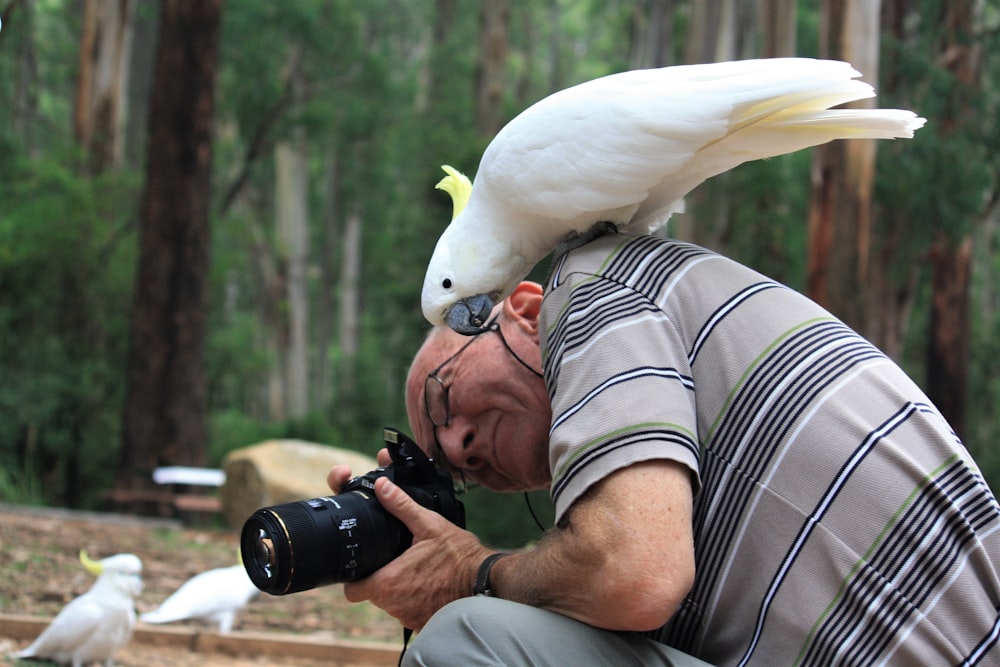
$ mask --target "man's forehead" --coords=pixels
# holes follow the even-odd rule
[[[446,327],[438,327],[424,344],[423,349],[427,352],[426,356],[431,364],[429,370],[436,367],[449,357],[453,355],[474,338],[459,334]]]
[[[436,368],[449,357],[455,353],[468,338],[460,335],[446,328],[437,328],[431,333],[420,347],[411,364],[410,373],[411,379],[422,387],[424,379]]]

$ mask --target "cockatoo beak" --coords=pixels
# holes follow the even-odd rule
[[[85,569],[92,574],[99,577],[103,571],[103,565],[99,562],[91,560],[85,550],[82,548],[79,554],[79,558]]]
[[[449,308],[446,314],[445,319],[449,327],[458,333],[470,336],[479,334],[484,332],[484,327],[490,316],[494,305],[490,297],[485,294],[479,294],[459,301]]]

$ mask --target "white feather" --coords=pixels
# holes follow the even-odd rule
[[[570,232],[584,232],[598,222],[609,221],[631,232],[651,232],[664,224],[672,213],[683,210],[683,197],[706,179],[751,160],[780,155],[841,138],[909,138],[925,121],[909,111],[870,109],[828,109],[835,105],[875,96],[871,86],[855,79],[861,74],[844,62],[790,58],[754,60],[631,71],[590,81],[556,93],[529,107],[501,130],[486,149],[475,178],[468,204],[441,235],[429,265],[422,292],[423,315],[434,325],[442,324],[449,309],[459,300],[482,293],[502,299]]]
[[[77,667],[99,661],[110,667],[115,654],[130,638],[136,619],[134,603],[142,589],[141,571],[142,565],[139,558],[131,554],[120,554],[98,561],[103,570],[89,591],[69,602],[30,646],[14,655],[21,658],[40,658]]]
[[[185,582],[156,609],[141,615],[138,620],[148,623],[157,624],[192,619],[217,625],[220,632],[226,633],[232,629],[237,613],[247,605],[259,592],[250,580],[242,564],[229,567],[214,569],[196,575]]]

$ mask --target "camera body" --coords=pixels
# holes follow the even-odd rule
[[[350,480],[339,494],[260,508],[246,521],[241,532],[241,552],[243,564],[251,580],[261,590],[276,596],[366,577],[405,551],[412,544],[412,535],[403,523],[382,508],[374,493],[375,480],[387,477],[422,506],[439,513],[460,527],[465,525],[464,505],[456,499],[452,478],[429,459],[414,441],[398,430],[386,427],[383,440],[393,462]]]

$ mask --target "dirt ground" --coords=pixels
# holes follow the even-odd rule
[[[144,520],[126,516],[33,510],[0,505],[0,613],[52,617],[70,600],[90,588],[94,578],[79,565],[78,554],[82,547],[96,560],[116,553],[131,552],[143,559],[144,591],[135,604],[139,613],[151,610],[190,577],[211,568],[233,565],[237,557],[238,537],[234,531],[191,529],[172,522]],[[338,585],[285,596],[258,595],[238,617],[234,630],[288,634],[306,638],[366,640],[400,643],[402,633],[396,621],[368,603],[352,604],[345,601]],[[133,641],[120,652],[115,663],[125,667],[173,667],[180,665],[247,667],[274,664],[308,667],[314,663],[304,659],[290,659],[276,663],[273,659],[196,655],[185,650],[146,646]],[[23,648],[27,643],[0,637],[0,665],[11,651]],[[206,629],[193,622],[190,627]],[[184,628],[183,622],[170,625]]]
[[[192,653],[184,649],[145,645],[132,641],[116,654],[114,663],[115,667],[272,667],[278,665],[282,667],[368,667],[346,663],[339,663],[335,665],[328,660],[313,660],[304,658],[240,657],[212,653],[206,654]],[[38,661],[18,660],[8,657],[11,652],[22,649],[23,642],[19,643],[0,637],[0,665],[15,665],[19,667],[45,667],[55,664],[47,661]]]

